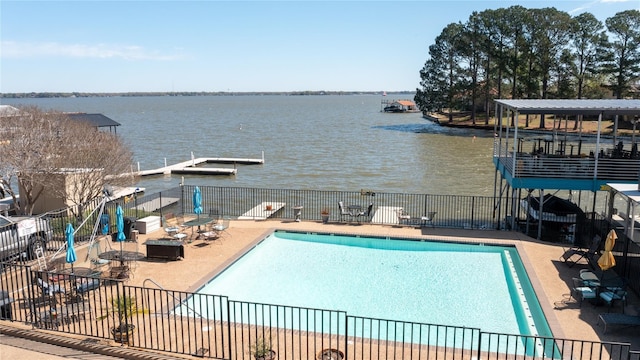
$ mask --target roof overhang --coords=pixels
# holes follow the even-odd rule
[[[640,204],[640,195],[639,184],[630,183],[624,184],[619,184],[607,183],[608,186],[615,191],[630,200],[635,204]]]
[[[608,99],[587,99],[571,100],[563,99],[529,100],[517,100],[499,99],[494,101],[503,106],[509,110],[515,111],[521,114],[545,114],[568,115],[595,115],[612,116],[619,115],[640,116],[640,100]]]

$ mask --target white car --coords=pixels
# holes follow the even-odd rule
[[[7,217],[0,215],[0,260],[12,259],[17,257],[31,259],[36,259],[36,249],[39,247],[46,251],[47,242],[51,241],[53,236],[53,231],[47,219],[30,216]]]

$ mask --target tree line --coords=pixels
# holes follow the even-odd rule
[[[429,56],[420,72],[421,82],[414,99],[417,105],[423,112],[447,110],[451,122],[455,111],[470,111],[472,123],[476,124],[477,113],[484,112],[484,122],[488,125],[492,99],[559,99],[606,98],[613,97],[619,99],[640,96],[640,10],[626,10],[606,19],[604,24],[587,11],[572,18],[568,13],[553,8],[529,9],[519,6],[506,8],[472,13],[466,23],[453,23],[446,26],[429,47]],[[544,128],[544,115],[539,126]]]

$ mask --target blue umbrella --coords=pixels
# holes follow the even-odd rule
[[[71,264],[71,270],[73,274],[73,265],[77,258],[76,253],[74,247],[74,229],[72,224],[68,223],[66,227],[65,234],[67,243],[66,262]]]
[[[118,205],[116,211],[116,222],[117,234],[116,241],[121,243],[120,244],[121,255],[120,258],[122,259],[123,248],[122,244],[126,239],[126,237],[124,233],[124,222],[123,211],[120,205]]]
[[[126,240],[126,237],[124,233],[124,222],[123,211],[120,205],[118,205],[116,211],[116,218],[117,236],[116,241],[121,242]]]
[[[198,186],[196,186],[193,193],[193,202],[194,210],[193,208],[194,213],[198,215],[199,219],[199,215],[203,212],[202,203],[202,199],[201,192]]]

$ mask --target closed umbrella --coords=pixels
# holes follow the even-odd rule
[[[616,232],[612,229],[608,234],[605,242],[604,251],[602,255],[598,260],[598,264],[603,271],[610,269],[616,265],[615,258],[612,252],[617,236]]]
[[[193,208],[194,213],[198,215],[198,219],[199,219],[199,215],[203,212],[202,203],[202,199],[201,192],[198,186],[196,186],[193,193],[193,204],[194,210]]]
[[[116,242],[120,242],[121,258],[122,260],[122,256],[123,248],[122,242],[126,240],[126,237],[124,233],[124,222],[123,211],[120,205],[118,205],[116,211],[116,223],[117,233]]]
[[[68,223],[65,230],[65,234],[67,243],[66,262],[71,264],[71,271],[73,274],[73,265],[77,258],[76,253],[74,247],[74,229],[72,224]]]

